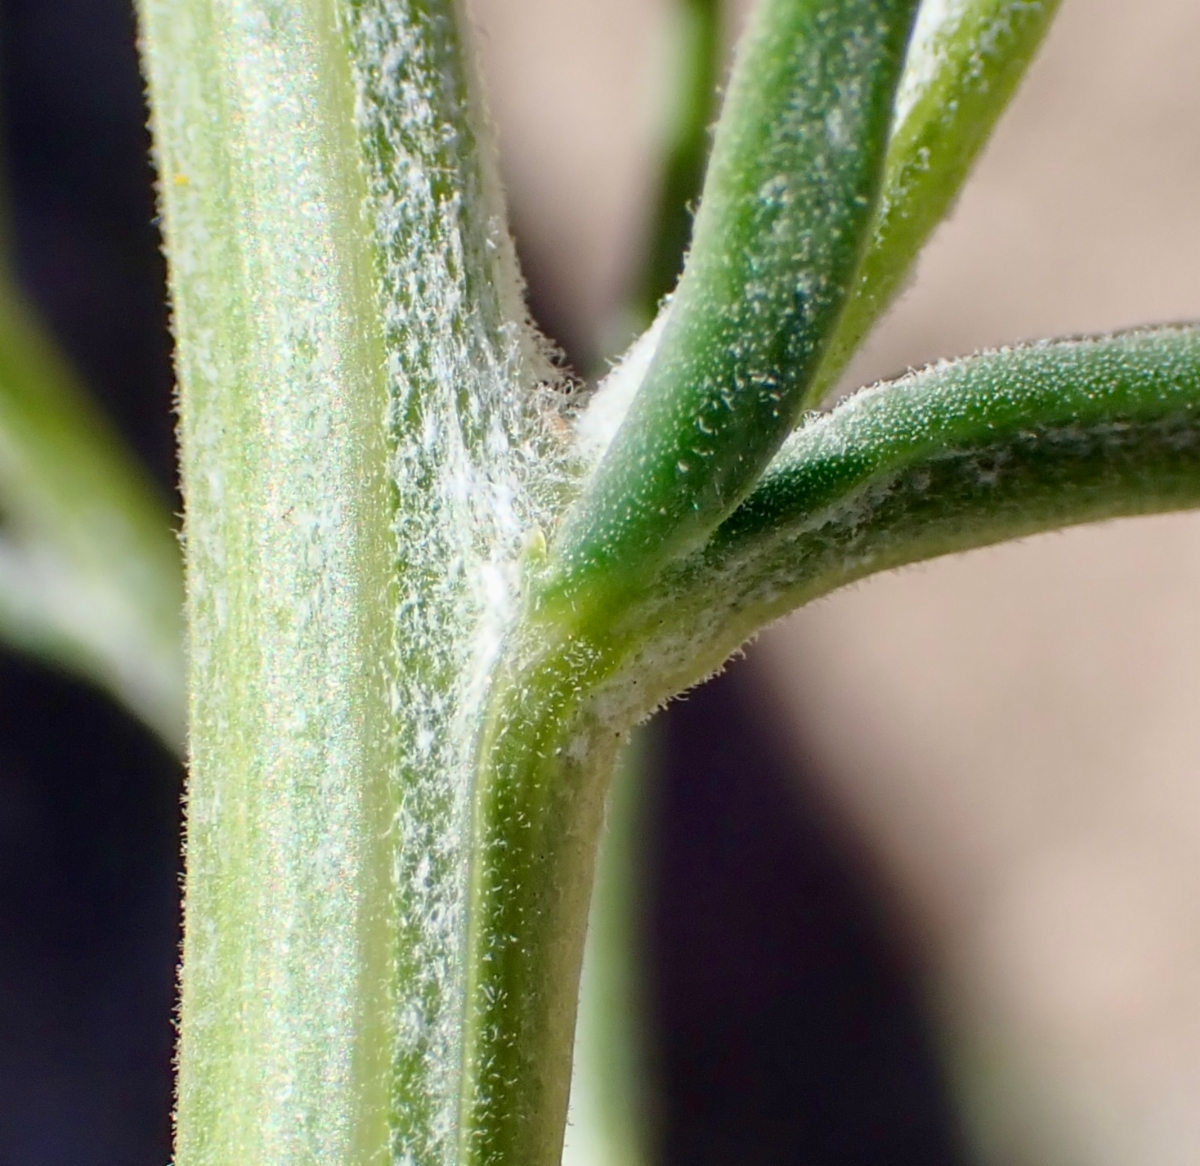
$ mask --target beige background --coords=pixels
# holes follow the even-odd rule
[[[885,576],[824,601],[769,632],[756,651],[803,754],[820,757],[835,799],[871,842],[903,915],[921,938],[932,1000],[942,1011],[981,1142],[993,1163],[1071,1166],[1182,1166],[1200,1161],[1200,516],[1173,516],[1068,532]],[[916,284],[852,371],[859,381],[993,343],[1200,315],[1200,5],[1194,0],[1068,0],[1048,44],[955,213],[926,255]],[[642,229],[639,209],[650,187],[671,17],[668,0],[473,0],[517,224],[565,319],[598,348],[614,336],[613,313]]]

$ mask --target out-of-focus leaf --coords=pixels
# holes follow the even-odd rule
[[[176,751],[182,748],[184,729],[181,561],[169,510],[12,285],[0,281],[0,634],[10,643],[91,680],[126,705]]]

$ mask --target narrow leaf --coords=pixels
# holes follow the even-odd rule
[[[0,276],[0,578],[0,632],[8,642],[77,673],[109,692],[152,728],[172,750],[182,750],[184,730],[181,561],[169,509],[93,402],[13,285]]]
[[[649,620],[670,610],[674,628],[687,627],[693,643],[708,640],[707,659],[691,668],[710,668],[765,623],[835,588],[880,570],[1073,524],[1200,506],[1200,326],[1174,326],[1085,339],[1053,341],[946,362],[857,394],[827,415],[816,417],[794,434],[750,498],[717,533],[708,547],[663,584],[670,599]],[[718,611],[712,596],[725,596]]]
[[[883,187],[871,239],[848,301],[808,400],[816,404],[830,389],[873,325],[899,295],[925,242],[952,206],[973,165],[1037,51],[1059,7],[1060,0],[924,0],[897,98],[896,122],[888,149]]]
[[[687,263],[653,362],[625,421],[553,546],[551,575],[542,592],[549,607],[564,599],[576,609],[648,582],[664,563],[694,546],[740,502],[793,425],[858,265],[880,183],[892,104],[917,0],[851,0],[835,5],[813,0],[765,0],[756,11],[735,66]]]

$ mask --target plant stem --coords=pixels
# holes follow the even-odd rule
[[[1177,420],[1193,399],[1191,334],[1054,349],[1050,357],[983,358],[951,372],[806,429],[739,510],[793,422],[855,274],[883,171],[892,100],[916,0],[765,0],[736,79],[692,258],[643,393],[584,494],[554,376],[525,320],[511,247],[451,0],[141,0],[178,340],[187,536],[192,737],[178,1126],[179,1166],[417,1163],[421,1166],[556,1166],[561,1149],[584,927],[606,787],[624,735],[660,701],[697,680],[771,614],[865,570],[946,545],[980,530],[1026,530],[1023,514],[953,480],[941,513],[921,512],[917,484],[951,437],[962,436],[967,470],[1002,430],[1013,457],[1030,422],[1044,421],[1023,499],[1039,523],[1116,511],[1140,484],[1154,506],[1192,489]],[[1073,446],[1055,403],[1061,393],[1095,425]],[[879,481],[907,483],[895,507],[859,512]],[[1100,480],[1099,503],[1049,489],[1089,481]],[[996,406],[987,395],[1008,372],[1027,377]],[[1179,391],[1156,404],[1149,386],[1174,370]],[[1104,437],[1117,422],[1143,435],[1132,447]],[[887,553],[859,556],[861,532],[879,534]],[[865,451],[838,461],[821,435]]]
[[[364,0],[352,6],[348,23],[389,368],[392,475],[398,503],[395,538],[399,593],[395,616],[394,733],[399,741],[395,871],[398,917],[394,953],[399,996],[392,1106],[395,1157],[420,1164],[461,1162],[475,1154],[487,1122],[469,1101],[480,1094],[470,1028],[486,945],[477,942],[493,925],[469,887],[479,865],[479,806],[489,798],[490,772],[479,738],[503,674],[502,644],[520,609],[521,559],[535,560],[542,530],[551,528],[577,481],[554,373],[526,321],[519,280],[488,145],[478,134],[469,64],[450,0]],[[525,1085],[522,1081],[487,1099],[500,1113]]]
[[[729,653],[768,622],[847,583],[897,566],[1079,523],[1187,508],[1200,504],[1200,327],[1180,325],[1085,339],[1046,342],[944,363],[860,393],[796,431],[750,499],[722,526],[706,548],[664,576],[660,599],[629,618],[643,628],[613,628],[613,640],[624,638],[656,664],[665,690],[679,690],[716,669]],[[624,659],[613,674],[628,674],[637,661]]]
[[[468,983],[469,883],[477,736],[499,647],[516,612],[520,549],[551,521],[575,485],[553,373],[528,327],[489,154],[479,138],[453,0],[300,0],[146,0],[142,12],[176,313],[187,517],[193,736],[180,1066],[179,1157],[182,1166],[323,1161],[453,1163],[471,1131],[461,1123]]]
[[[693,203],[701,191],[708,154],[709,137],[719,106],[718,84],[722,60],[722,7],[718,0],[675,0],[671,13],[678,27],[674,46],[677,86],[671,96],[671,113],[656,204],[651,217],[650,241],[639,285],[628,307],[642,328],[649,327],[663,300],[675,287],[692,231]]]
[[[388,670],[395,599],[386,386],[371,249],[360,216],[364,199],[349,61],[331,3],[145,0],[142,21],[168,245],[177,344],[186,529],[191,708],[191,745],[176,1161],[183,1166],[324,1162],[381,1164],[390,1160],[389,1088],[395,1013],[393,857],[389,836],[397,812]]]
[[[568,1102],[577,997],[594,863],[609,779],[629,724],[607,720],[588,698],[607,667],[602,646],[571,637],[546,651],[540,643],[512,650],[509,659],[529,661],[499,678],[481,748],[472,875],[464,1087],[461,1163],[525,1163],[531,1166],[552,1166],[560,1160]]]

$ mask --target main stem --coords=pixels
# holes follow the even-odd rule
[[[148,1],[142,13],[168,243],[177,345],[186,518],[191,734],[176,1161],[184,1164],[321,1162],[382,1163],[389,1159],[388,1080],[393,1024],[390,826],[395,816],[387,661],[394,603],[385,383],[371,253],[358,216],[365,194],[353,131],[353,87],[332,6],[319,0],[275,4]]]
[[[521,549],[539,528],[548,530],[579,475],[565,449],[554,374],[524,320],[518,280],[488,155],[475,134],[474,102],[453,0],[143,0],[142,21],[175,309],[187,533],[191,738],[177,1160],[183,1166],[457,1162],[488,1139],[477,1131],[522,1105],[524,1081],[474,1091],[473,993],[486,991],[477,936],[495,929],[474,915],[498,906],[470,889],[475,803],[486,796],[489,747],[479,748],[502,641],[517,612]],[[572,1011],[578,959],[569,938],[532,954],[532,981],[551,977]],[[519,740],[518,789],[533,789],[543,768]],[[561,1130],[561,1119],[539,1102],[527,1128]],[[586,864],[578,929],[586,916]]]

